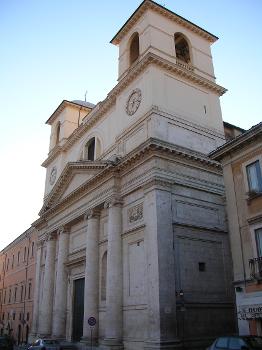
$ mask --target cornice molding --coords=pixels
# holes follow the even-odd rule
[[[122,27],[110,42],[115,45],[118,45],[123,38],[135,25],[138,21],[144,14],[148,9],[152,10],[181,25],[187,29],[199,35],[207,40],[213,44],[218,38],[217,37],[198,26],[182,17],[151,0],[145,0],[131,16]]]
[[[150,65],[155,65],[165,70],[170,73],[174,74],[194,83],[195,84],[205,88],[220,96],[224,94],[227,90],[221,86],[181,66],[179,64],[173,63],[154,54],[149,52],[130,70],[126,76],[121,79],[117,85],[110,91],[106,99],[98,104],[96,106],[83,120],[82,124],[72,133],[63,146],[60,147],[51,151],[48,157],[42,164],[46,168],[61,151],[66,151],[84,135],[97,121],[101,119],[108,110],[115,104],[116,98],[136,77]]]
[[[46,124],[47,124],[51,125],[58,115],[68,106],[78,109],[89,111],[93,109],[84,105],[79,105],[79,104],[72,101],[64,100],[63,100],[57,108],[52,114],[46,122]]]

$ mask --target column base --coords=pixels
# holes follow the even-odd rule
[[[173,350],[173,349],[177,350],[181,350],[183,347],[181,341],[178,339],[173,339],[175,340],[161,341],[153,341],[155,340],[150,341],[146,341],[144,347],[145,350]]]
[[[52,339],[54,339],[63,342],[61,341],[66,341],[66,337],[63,335],[58,335],[52,334]]]
[[[29,343],[32,343],[35,339],[36,341],[37,335],[37,333],[29,333],[28,340]]]
[[[117,339],[113,338],[104,338],[100,343],[100,347],[98,347],[102,350],[123,350],[124,348],[124,346],[122,342]]]
[[[93,338],[92,341],[92,343],[90,337],[82,337],[80,341],[80,343],[88,347],[92,345],[93,347],[97,347],[98,346],[98,342],[97,338]]]

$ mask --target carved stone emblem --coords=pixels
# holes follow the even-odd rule
[[[57,174],[57,168],[54,166],[51,171],[49,181],[52,186],[55,182]]]
[[[142,203],[128,209],[128,219],[129,223],[133,223],[139,220],[143,219],[143,205]]]
[[[128,115],[132,115],[136,112],[140,105],[142,98],[142,94],[140,89],[136,89],[132,91],[127,101],[126,107],[126,111]]]

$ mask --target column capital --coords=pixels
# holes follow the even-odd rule
[[[57,239],[57,233],[56,232],[52,232],[52,233],[47,234],[46,239],[46,241],[53,241]]]
[[[115,206],[122,206],[123,202],[123,201],[122,197],[118,196],[113,196],[111,197],[104,202],[104,207],[105,209]]]
[[[100,215],[100,210],[93,208],[92,208],[88,210],[87,211],[84,215],[84,220],[87,220],[93,218],[98,218]]]
[[[63,225],[59,227],[57,231],[57,233],[58,235],[62,234],[66,234],[70,233],[70,229],[69,225]]]
[[[36,242],[36,245],[37,249],[41,249],[42,248],[44,244],[44,240],[40,240]]]

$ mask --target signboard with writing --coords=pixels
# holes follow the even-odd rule
[[[246,320],[253,319],[262,318],[262,305],[260,304],[256,305],[250,305],[246,306],[246,305],[239,306],[238,315],[238,319],[242,320]]]

